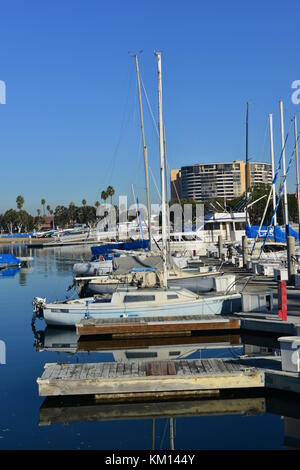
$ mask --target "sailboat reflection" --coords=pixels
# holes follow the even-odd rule
[[[79,338],[76,334],[76,330],[70,329],[53,328],[48,326],[44,331],[34,331],[35,341],[35,346],[38,351],[48,351],[70,353],[86,352],[91,353],[96,352],[109,353],[113,356],[113,360],[117,362],[128,362],[138,360],[169,360],[192,357],[194,358],[203,356],[205,350],[216,350],[217,352],[224,349],[230,351],[237,348],[241,348],[240,337],[238,334],[234,334],[203,336],[194,336],[155,338],[111,339],[102,339],[98,337]]]

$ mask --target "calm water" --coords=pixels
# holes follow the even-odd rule
[[[6,343],[6,364],[0,366],[0,449],[151,449],[153,438],[156,449],[170,449],[170,423],[167,410],[171,407],[188,407],[185,414],[189,414],[193,403],[149,405],[156,413],[160,409],[167,417],[153,419],[139,417],[132,419],[126,418],[134,407],[135,413],[143,412],[144,407],[111,405],[101,408],[90,403],[80,404],[59,400],[49,401],[39,397],[36,380],[42,373],[45,362],[93,362],[109,360],[122,356],[122,352],[76,352],[76,338],[73,332],[46,329],[43,321],[39,320],[35,324],[38,342],[34,336],[31,325],[32,311],[31,303],[34,296],[45,296],[49,299],[66,298],[66,287],[72,283],[72,267],[75,262],[88,257],[89,251],[81,252],[76,248],[34,250],[32,268],[15,272],[14,276],[0,276],[0,339]],[[293,418],[283,418],[277,412],[276,402],[269,407],[273,412],[265,412],[265,398],[253,398],[249,400],[231,400],[232,414],[218,414],[217,408],[210,411],[208,416],[196,416],[178,417],[174,420],[175,436],[175,449],[281,449],[291,442],[290,428],[300,435],[299,421]],[[181,350],[186,357],[212,357],[242,353],[241,346],[218,348],[197,348],[190,344]],[[31,254],[18,247],[0,247],[3,252],[13,251],[17,256]],[[91,345],[89,349],[95,351],[96,345]],[[172,350],[180,349],[173,345]],[[288,407],[290,403],[282,403]]]

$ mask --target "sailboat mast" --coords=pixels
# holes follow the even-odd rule
[[[275,173],[274,162],[274,154],[273,135],[273,115],[269,113],[269,120],[270,140],[270,152],[271,156],[272,172],[272,181],[274,178]],[[272,183],[273,199],[273,211],[275,211],[276,205],[276,190],[275,185],[276,184]],[[277,215],[275,212],[274,219],[274,226],[278,225],[277,224]]]
[[[249,104],[247,101],[246,121],[246,156],[245,161],[246,165],[245,172],[245,213],[246,225],[248,222],[248,186],[249,172],[248,153],[248,120],[249,108]]]
[[[161,183],[161,196],[162,218],[162,247],[163,269],[163,283],[164,287],[167,287],[167,247],[166,242],[167,238],[166,229],[166,204],[165,181],[165,172],[164,149],[164,135],[163,128],[162,105],[162,92],[161,69],[161,52],[156,52],[158,77],[158,98],[159,120],[159,137],[160,159]]]
[[[141,89],[140,82],[139,67],[137,54],[135,54],[136,69],[137,77],[138,90],[139,100],[140,115],[141,125],[142,137],[143,147],[144,161],[145,175],[146,193],[147,203],[148,223],[149,245],[150,252],[152,247],[152,238],[151,215],[150,201],[149,188],[148,164],[147,146],[146,145],[144,126],[143,109],[142,104]]]
[[[282,155],[282,163],[283,177],[285,181],[284,184],[284,188],[283,192],[284,198],[284,209],[285,219],[286,233],[288,236],[289,232],[289,228],[288,211],[288,207],[286,179],[286,172],[285,151],[285,146],[284,129],[283,108],[283,103],[281,99],[280,104],[280,111],[281,133]]]
[[[296,167],[297,187],[297,197],[298,215],[299,235],[300,237],[300,197],[299,178],[299,170],[298,151],[298,139],[297,122],[297,118],[295,114],[294,119],[294,124],[295,144],[295,149]]]

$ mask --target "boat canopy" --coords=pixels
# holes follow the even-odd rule
[[[97,260],[101,256],[105,257],[112,253],[112,251],[116,250],[133,251],[141,249],[149,250],[149,240],[137,240],[133,241],[117,243],[110,243],[97,246],[91,246],[92,256],[92,261]]]
[[[278,226],[270,227],[269,233],[267,239],[273,241],[281,243],[286,243],[286,232]],[[246,236],[249,238],[255,239],[259,230],[259,226],[257,224],[250,227],[247,223],[246,228]],[[299,235],[290,225],[288,229],[289,231],[289,235],[294,237],[296,241],[299,240]],[[267,234],[268,228],[267,226],[262,226],[259,234],[259,238],[265,238]]]

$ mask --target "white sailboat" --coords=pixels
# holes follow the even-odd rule
[[[210,295],[201,296],[183,288],[168,288],[167,253],[167,225],[166,217],[167,213],[165,179],[165,167],[163,133],[162,102],[161,67],[161,52],[156,52],[158,76],[159,133],[160,155],[162,212],[162,258],[163,262],[162,287],[158,288],[137,288],[117,289],[113,294],[101,297],[95,296],[90,298],[59,301],[47,304],[46,299],[35,298],[33,303],[36,311],[43,315],[47,325],[66,325],[71,326],[75,325],[85,318],[103,319],[107,318],[144,317],[190,315],[200,315],[230,313],[240,310],[241,294]]]

